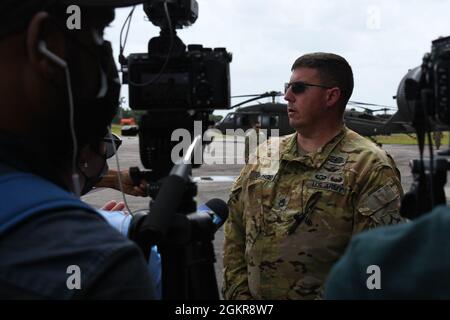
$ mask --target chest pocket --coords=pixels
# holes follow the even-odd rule
[[[283,236],[293,233],[292,229],[296,232],[299,227],[308,231],[319,229],[331,231],[336,228],[347,228],[352,221],[352,215],[348,203],[349,188],[346,184],[343,172],[316,172],[306,180],[301,179],[300,174],[278,181],[273,177],[260,176],[249,180],[246,192],[246,219],[246,232],[250,242],[260,233],[264,231],[264,235]]]
[[[251,245],[254,244],[258,235],[262,231],[263,219],[263,213],[264,207],[269,201],[268,197],[267,188],[265,185],[267,181],[259,177],[257,178],[250,179],[246,187],[244,201],[244,214],[246,233],[246,242]]]
[[[305,182],[305,198],[309,200],[317,200],[312,197],[319,192],[322,196],[316,201],[314,201],[314,205],[308,219],[304,219],[309,228],[308,231],[312,232],[318,230],[325,232],[337,232],[341,230],[344,232],[351,230],[351,226],[353,221],[352,209],[349,201],[351,191],[345,178],[345,174],[341,171],[339,172],[327,173],[319,172],[313,175],[310,179]]]
[[[256,179],[250,180],[247,186],[246,207],[245,213],[247,226],[246,230],[250,243],[254,236],[262,232],[267,236],[286,235],[287,231],[295,217],[302,209],[302,197],[303,183],[296,176],[295,179],[286,179],[286,181],[278,181],[275,176],[260,176]]]
[[[299,211],[300,207],[300,201],[297,195],[300,189],[298,185],[282,183],[277,183],[276,176],[267,175],[267,176],[262,175],[257,178],[249,181],[246,192],[246,208],[245,212],[246,216],[247,227],[246,232],[251,235],[257,233],[264,232],[265,235],[273,235],[273,233],[279,231],[281,226],[287,224],[293,219],[293,215]]]

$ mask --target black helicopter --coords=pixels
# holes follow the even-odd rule
[[[287,112],[287,105],[282,103],[275,102],[275,98],[284,95],[280,92],[272,91],[257,95],[248,95],[236,96],[232,98],[241,98],[248,97],[249,99],[234,106],[235,111],[228,113],[225,117],[214,126],[224,134],[227,134],[226,130],[236,130],[235,134],[241,134],[251,128],[252,124],[258,121],[263,129],[267,129],[267,134],[269,137],[272,129],[278,129],[280,136],[293,133],[294,129],[290,127]],[[402,133],[411,134],[415,132],[413,127],[403,120],[399,113],[390,114],[386,113],[393,108],[384,106],[361,102],[349,101],[348,106],[349,108],[345,111],[344,120],[347,127],[364,136],[371,138],[377,135],[388,135],[396,133]],[[272,102],[268,103],[261,103],[245,107],[240,106],[264,98],[272,98]],[[376,115],[375,112],[384,111],[383,115]],[[369,109],[368,106],[380,108],[375,110]],[[363,109],[365,111],[357,111],[355,108]]]

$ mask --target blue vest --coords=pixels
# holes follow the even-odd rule
[[[66,191],[54,184],[44,179],[30,173],[18,172],[13,169],[0,164],[2,171],[0,175],[0,236],[16,225],[30,218],[46,211],[60,209],[80,209],[92,212],[99,215],[93,208],[83,202],[72,194]]]
[[[116,229],[121,230],[117,226],[122,224],[113,222],[114,215],[109,216],[104,213],[100,213],[71,194],[54,184],[44,179],[29,173],[19,172],[0,163],[0,237],[10,229],[28,219],[51,210],[78,209],[91,212],[101,217]],[[154,290],[154,294],[157,299],[161,299],[161,260],[155,246],[152,249],[149,264],[150,273],[152,280],[155,285]],[[126,237],[127,229],[126,232],[122,232]]]

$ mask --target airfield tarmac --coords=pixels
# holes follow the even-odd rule
[[[204,164],[199,168],[193,170],[193,179],[198,182],[198,189],[197,204],[204,203],[210,199],[217,198],[227,201],[230,188],[234,180],[238,175],[243,165],[243,158],[244,140],[240,136],[235,140],[231,137],[217,139],[210,145],[210,149],[215,150],[215,155],[213,158],[208,155],[205,156],[205,162],[210,164]],[[418,146],[414,145],[384,145],[383,148],[391,154],[395,161],[401,173],[402,185],[405,192],[408,191],[413,180],[409,167],[409,160],[419,158]],[[137,166],[144,170],[141,164],[139,156],[139,142],[137,137],[123,137],[123,143],[118,153],[122,170],[130,167]],[[120,192],[110,189],[100,189],[83,197],[82,199],[96,208],[102,207],[107,201],[112,200],[122,201],[122,196]],[[217,261],[215,268],[219,286],[221,289],[222,277],[222,268],[223,228],[217,231],[214,243]],[[148,198],[127,196],[128,205],[132,211],[140,209],[148,208]],[[108,161],[110,169],[116,169],[116,165],[115,158]],[[446,186],[445,190],[447,195],[450,195],[450,186]],[[215,159],[218,162],[224,162],[224,164],[211,164]],[[425,153],[428,154],[428,148]],[[226,157],[223,157],[225,151]]]

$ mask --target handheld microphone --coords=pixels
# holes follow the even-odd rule
[[[198,207],[198,213],[204,213],[210,215],[215,226],[216,231],[224,224],[228,217],[229,213],[228,207],[226,203],[222,199],[214,198],[203,204]]]
[[[139,227],[135,228],[134,226],[138,220],[144,219],[148,214],[141,214],[135,215],[125,214],[122,212],[114,212],[101,210],[97,210],[107,221],[111,226],[127,237],[133,239],[135,235],[131,234],[139,231]],[[216,231],[224,224],[229,214],[228,206],[222,199],[214,198],[203,204],[198,207],[197,214],[208,214],[215,226]]]
[[[136,242],[145,255],[148,259],[148,265],[151,277],[154,284],[155,292],[158,298],[162,298],[162,258],[159,254],[157,247],[152,243],[141,243],[137,240],[142,229],[143,222],[152,214],[144,211],[137,212],[132,215],[121,212],[111,212],[98,210],[99,214],[103,216],[109,224],[123,235]],[[199,223],[207,222],[212,223],[212,228],[209,229],[212,236],[224,223],[228,217],[229,212],[227,204],[222,199],[212,199],[204,204],[199,206],[197,212],[192,215],[197,218]],[[211,249],[213,251],[212,243],[210,243]]]

